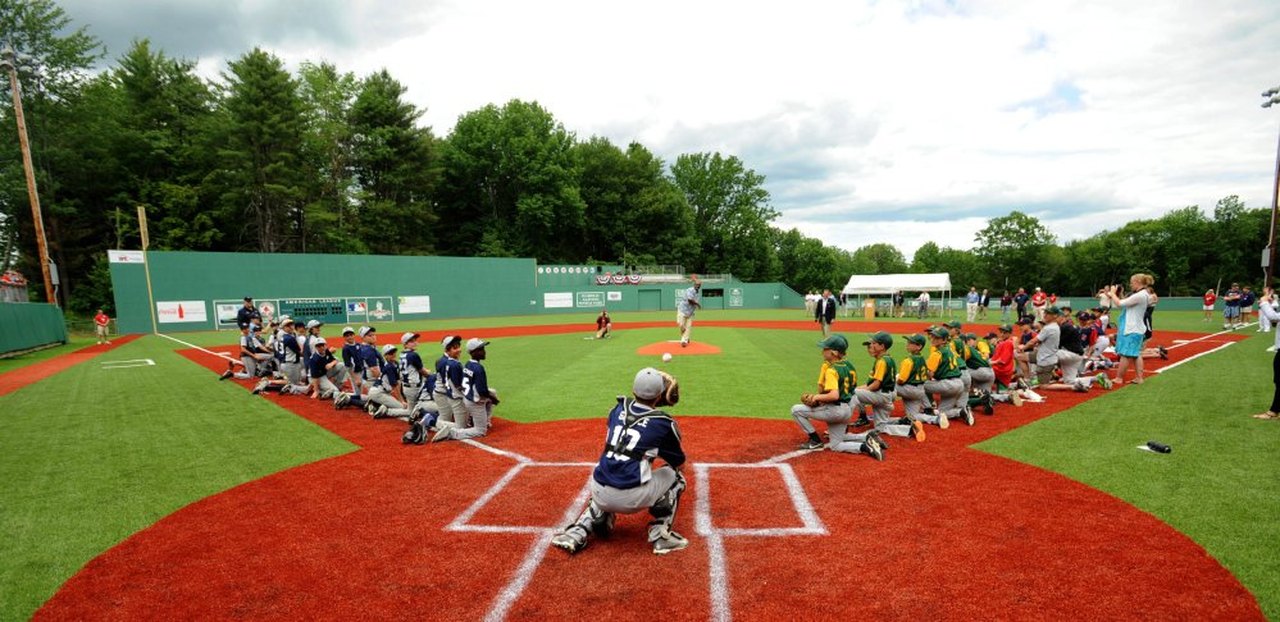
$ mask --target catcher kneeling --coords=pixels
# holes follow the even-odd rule
[[[608,430],[604,450],[590,482],[591,495],[586,509],[575,522],[553,537],[551,544],[574,554],[586,547],[590,535],[607,536],[612,531],[617,513],[630,514],[647,509],[653,518],[648,527],[648,538],[655,554],[664,554],[688,547],[688,540],[671,529],[681,494],[687,485],[679,470],[685,461],[677,425],[672,416],[658,408],[677,404],[679,397],[678,383],[672,376],[651,367],[638,371],[633,384],[634,400],[620,396],[608,417]],[[667,464],[656,469],[652,466],[655,458],[661,458]]]

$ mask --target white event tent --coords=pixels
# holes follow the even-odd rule
[[[891,274],[869,275],[852,275],[842,292],[847,297],[858,296],[858,297],[882,295],[887,296],[897,292],[919,292],[923,291],[934,292],[942,292],[942,300],[936,305],[946,310],[946,300],[950,297],[951,287],[949,273],[932,273],[928,274]],[[908,307],[912,306],[912,298],[906,301]]]

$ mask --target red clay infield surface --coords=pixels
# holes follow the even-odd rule
[[[8,394],[22,387],[58,373],[64,370],[139,338],[142,335],[125,335],[117,338],[108,345],[95,345],[82,348],[71,353],[22,367],[0,374],[0,395]]]
[[[159,521],[91,561],[36,613],[37,619],[578,619],[596,617],[747,620],[876,618],[970,620],[1263,619],[1252,596],[1198,545],[1150,515],[1099,491],[1046,471],[969,449],[969,445],[1077,404],[1093,394],[1055,393],[1043,404],[998,408],[996,416],[931,432],[925,444],[894,438],[886,462],[824,451],[799,455],[774,465],[741,466],[789,453],[803,437],[790,421],[705,417],[679,419],[691,465],[675,528],[692,540],[689,549],[659,558],[644,543],[645,516],[620,517],[614,537],[597,541],[574,558],[546,545],[547,531],[572,513],[604,437],[603,421],[594,419],[523,425],[498,420],[481,447],[456,442],[401,446],[402,422],[372,421],[353,410],[335,412],[327,403],[294,397],[267,397],[361,446],[360,451],[288,470],[199,501]],[[1200,340],[1172,349],[1169,364],[1220,345],[1230,337]],[[208,355],[189,350],[185,355],[217,372],[226,366]],[[1162,343],[1190,336],[1162,333]]]

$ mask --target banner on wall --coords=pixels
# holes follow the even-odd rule
[[[623,300],[623,295],[621,291],[608,291],[607,294],[607,300],[611,302],[615,302]]]
[[[605,306],[605,299],[604,292],[593,291],[595,292],[576,292],[576,307],[583,308],[597,308]]]
[[[430,305],[430,296],[400,296],[397,300],[397,309],[400,314],[428,314],[431,312]]]
[[[573,308],[574,304],[574,297],[572,292],[549,292],[544,294],[544,308]]]
[[[142,264],[144,261],[144,255],[142,251],[119,250],[108,250],[109,263],[121,263]]]
[[[208,318],[205,302],[201,300],[190,300],[186,301],[160,301],[156,303],[157,313],[157,322],[164,323],[208,322]]]

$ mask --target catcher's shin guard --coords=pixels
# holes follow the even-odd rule
[[[673,522],[677,511],[680,497],[686,486],[686,482],[682,474],[677,470],[675,482],[657,501],[653,506],[648,509],[654,520],[649,523],[649,538],[651,542],[670,530],[670,526]]]

